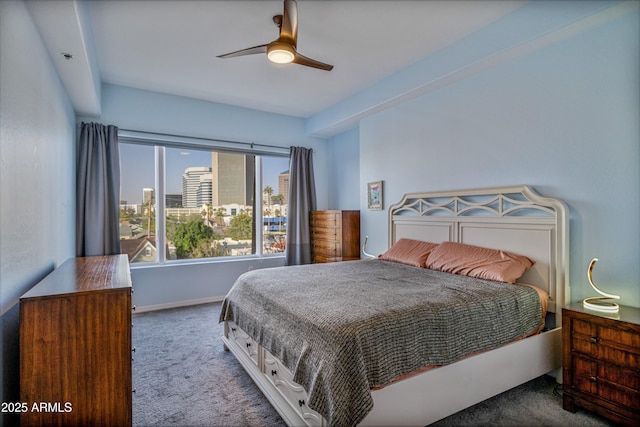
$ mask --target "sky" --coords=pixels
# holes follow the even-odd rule
[[[154,163],[154,146],[130,144],[120,144],[121,186],[121,200],[131,204],[142,203],[143,188],[155,188]],[[165,152],[166,176],[166,194],[180,194],[182,187],[182,175],[186,168],[200,166],[211,167],[211,153],[207,151],[188,149],[167,148]],[[264,186],[272,186],[275,194],[278,190],[278,175],[289,168],[289,157],[263,157],[263,174]]]

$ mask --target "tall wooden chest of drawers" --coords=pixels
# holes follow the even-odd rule
[[[130,426],[132,422],[132,409],[131,284],[128,259],[126,255],[75,258],[66,261],[20,298],[20,395],[25,411],[21,411],[21,425],[26,426]]]
[[[360,259],[360,213],[356,210],[319,210],[311,212],[310,216],[311,248],[312,263],[321,263],[343,261]]]
[[[640,426],[640,309],[621,306],[618,313],[603,313],[586,309],[579,302],[563,309],[562,313],[563,347],[563,380],[564,386],[563,405],[564,409],[574,412],[577,406],[597,413],[617,423]]]

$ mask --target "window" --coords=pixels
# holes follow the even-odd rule
[[[219,151],[211,149],[139,144],[120,142],[121,173],[120,232],[122,252],[128,254],[131,263],[174,262],[181,260],[271,254],[284,252],[285,246],[288,185],[288,157],[270,155]]]

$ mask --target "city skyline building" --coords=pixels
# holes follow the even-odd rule
[[[212,197],[212,168],[208,167],[189,167],[184,171],[182,178],[182,207],[187,208],[199,208],[205,203],[211,203]]]
[[[212,165],[211,169],[212,177],[212,195],[211,202],[213,206],[219,206],[231,204],[247,205],[249,206],[253,204],[253,191],[255,175],[255,156],[242,154],[219,152],[212,152]]]
[[[200,183],[197,189],[196,194],[196,207],[201,206],[212,203],[212,174],[205,174],[200,177]]]
[[[182,206],[182,194],[166,194],[165,197],[165,206],[168,208],[181,208]]]
[[[281,194],[283,197],[283,204],[288,204],[289,181],[289,169],[287,171],[280,173],[278,179],[278,194]]]
[[[146,205],[150,203],[154,204],[155,200],[154,189],[152,188],[143,188],[143,192],[142,203]]]

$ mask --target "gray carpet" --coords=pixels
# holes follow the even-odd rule
[[[133,426],[284,426],[283,421],[230,352],[224,352],[220,337],[224,328],[217,321],[221,304],[216,303],[137,314],[133,318],[133,342],[135,349],[133,367],[133,384],[136,391],[133,398]],[[552,377],[543,376],[442,420],[431,426],[608,426],[614,425],[594,415],[580,411],[575,414],[562,410],[561,398]]]

